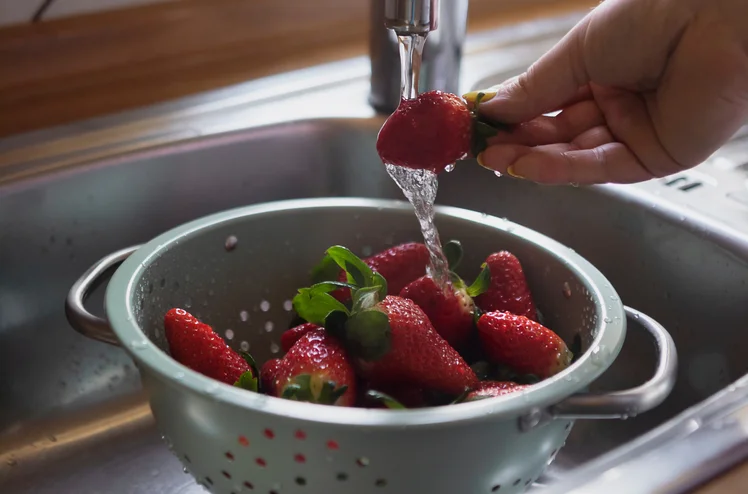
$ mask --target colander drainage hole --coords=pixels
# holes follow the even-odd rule
[[[244,487],[245,487],[250,490],[253,490],[254,488],[253,484],[247,481],[246,481],[243,483]]]
[[[246,447],[250,446],[249,445],[249,440],[244,436],[238,436],[238,442],[241,446]]]
[[[344,481],[348,480],[348,475],[345,473],[338,473],[336,477],[338,481]]]
[[[191,463],[191,460],[189,456],[185,454],[184,456],[184,460],[188,463]]]
[[[272,429],[266,428],[263,433],[268,439],[272,439],[275,437],[274,433]]]
[[[523,479],[519,478],[518,479],[514,481],[513,485],[516,486],[520,484],[522,480]]]
[[[230,479],[232,478],[229,472],[228,472],[224,470],[223,469],[222,473],[225,478]]]
[[[299,440],[305,440],[306,438],[306,434],[305,432],[301,430],[297,430],[295,433],[295,438]]]
[[[295,461],[298,463],[305,463],[306,459],[304,455],[302,454],[296,454],[294,457]]]
[[[211,478],[209,477],[205,477],[205,481],[207,484],[212,486],[213,484],[213,482]]]
[[[497,485],[499,484],[492,486],[491,492],[497,492],[501,489],[501,485]]]
[[[258,457],[255,461],[258,466],[263,467],[263,468],[267,466],[267,463],[265,459],[261,457]]]
[[[356,461],[357,465],[361,467],[366,467],[368,466],[370,462],[368,458],[366,457],[359,457]]]
[[[528,479],[527,481],[526,479],[525,486],[529,486],[532,480],[530,479]]]
[[[305,486],[307,482],[305,478],[303,477],[297,477],[295,480],[296,484],[300,485],[301,486]]]
[[[234,461],[235,458],[233,454],[229,451],[228,450],[225,454],[225,457],[230,461]]]
[[[387,483],[386,479],[377,479],[375,483],[375,486],[378,487],[384,487],[388,484]]]
[[[337,442],[333,440],[329,440],[327,443],[327,448],[331,450],[338,450],[339,448],[339,446]]]

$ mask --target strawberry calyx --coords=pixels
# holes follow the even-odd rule
[[[332,273],[333,264],[346,273],[346,282],[328,281],[321,281],[308,288],[302,288],[293,300],[293,306],[300,317],[307,321],[322,326],[329,332],[341,340],[350,354],[365,361],[378,360],[389,352],[391,341],[391,332],[387,315],[376,306],[387,296],[387,282],[384,277],[370,268],[367,264],[346,248],[341,246],[333,246],[326,251],[325,257],[319,265],[316,278],[320,279]],[[340,288],[348,288],[351,292],[350,302],[344,304],[333,297],[330,293]]]
[[[376,402],[381,403],[386,407],[390,409],[408,409],[404,405],[397,400],[391,396],[385,393],[379,391],[373,390],[368,390],[366,393],[366,397]]]
[[[458,240],[450,240],[444,245],[443,250],[450,269],[450,279],[455,289],[464,291],[469,297],[474,298],[488,290],[490,286],[491,276],[489,266],[485,263],[481,265],[482,270],[470,286],[465,283],[455,271],[463,259],[463,250],[461,244]]]
[[[250,368],[240,376],[234,384],[234,386],[247,390],[255,392],[259,392],[259,381],[258,376],[260,375],[255,361],[249,353],[243,351],[238,354],[246,361]]]
[[[299,374],[292,379],[284,388],[281,395],[282,398],[291,400],[328,405],[334,405],[345,393],[348,389],[348,385],[339,386],[333,381],[321,381],[309,374]]]
[[[473,120],[473,129],[471,139],[471,153],[473,157],[476,157],[488,147],[488,140],[497,135],[498,131],[502,130],[509,131],[512,127],[506,124],[494,123],[490,123],[481,116],[478,111],[479,105],[486,95],[485,93],[479,92],[470,110],[471,116]]]

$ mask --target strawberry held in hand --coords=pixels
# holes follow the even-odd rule
[[[254,363],[248,354],[240,355],[228,346],[222,338],[208,325],[203,323],[183,309],[173,308],[166,314],[164,319],[165,333],[171,355],[176,361],[199,373],[227,384],[234,385],[257,392],[257,373]]]
[[[269,395],[295,400],[329,405],[354,406],[356,399],[356,374],[345,349],[339,340],[326,332],[323,328],[313,328],[306,331],[293,345],[280,361],[270,361],[263,367],[262,380]]]
[[[466,157],[470,154],[476,155],[486,147],[485,139],[496,134],[496,129],[478,119],[475,111],[470,109],[462,98],[454,94],[437,91],[430,91],[410,100],[402,100],[396,111],[389,117],[379,132],[377,143],[378,154],[384,163],[414,169],[427,169],[439,174],[448,166]],[[474,106],[479,105],[479,97]]]
[[[477,324],[480,337],[484,349],[490,360],[494,363],[504,364],[520,374],[532,374],[542,379],[552,376],[569,366],[573,356],[562,339],[555,333],[539,323],[525,317],[505,312],[489,312],[480,317]]]

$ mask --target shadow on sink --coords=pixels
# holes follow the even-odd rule
[[[100,257],[123,247],[143,242],[178,224],[220,210],[259,202],[304,197],[351,196],[403,198],[376,157],[374,141],[382,120],[315,120],[253,130],[125,156],[0,188],[0,273],[0,485],[2,492],[43,494],[64,492],[89,493],[203,492],[181,469],[156,434],[133,364],[121,350],[84,339],[67,326],[62,308],[66,292],[78,276]],[[672,334],[679,350],[680,377],[670,398],[656,410],[629,420],[579,422],[548,473],[550,478],[634,438],[721,389],[748,371],[744,357],[748,262],[636,200],[624,187],[544,187],[496,176],[468,161],[442,179],[438,202],[509,218],[569,245],[596,265],[614,285],[625,303],[656,317]],[[652,374],[655,350],[645,335],[631,330],[622,354],[595,387],[602,390],[621,389],[643,382]],[[101,293],[90,302],[91,307],[101,308]]]

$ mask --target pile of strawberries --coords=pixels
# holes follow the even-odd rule
[[[455,272],[462,258],[461,245],[453,241],[444,246],[450,265],[451,284],[440,288],[427,273],[429,254],[423,243],[400,244],[363,260],[344,247],[332,246],[312,273],[314,285],[299,290],[293,301],[295,312],[304,323],[286,330],[280,339],[285,356],[265,362],[260,370],[248,354],[235,352],[208,326],[181,309],[171,309],[165,316],[165,331],[172,357],[185,366],[224,383],[286,399],[338,406],[409,408],[446,405],[500,396],[521,390],[568,367],[574,356],[560,336],[541,324],[522,266],[514,255],[505,251],[489,254],[477,279],[469,287]]]

